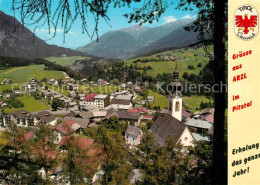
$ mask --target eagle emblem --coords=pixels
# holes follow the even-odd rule
[[[242,15],[237,15],[236,18],[236,26],[239,27],[239,31],[243,30],[244,34],[248,34],[250,30],[253,31],[254,31],[254,27],[258,26],[257,25],[257,15],[251,15],[249,20],[248,15],[249,14],[245,14],[243,19]]]
[[[247,41],[254,39],[257,36],[259,28],[258,27],[259,18],[258,17],[258,12],[254,6],[247,4],[245,5],[241,5],[237,10],[236,8],[234,19],[234,29],[236,36],[242,40]]]

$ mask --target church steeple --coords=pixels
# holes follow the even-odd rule
[[[177,62],[176,61],[176,66],[174,71],[173,72],[173,83],[172,81],[169,85],[169,91],[170,89],[169,96],[168,113],[169,114],[180,121],[182,120],[182,95],[181,91],[182,89],[182,85],[180,81],[179,80],[179,72],[177,64]]]
[[[179,71],[177,66],[177,62],[176,61],[176,66],[174,71],[173,74],[173,81],[179,81]]]

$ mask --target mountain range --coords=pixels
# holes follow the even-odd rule
[[[33,33],[19,22],[18,20],[13,17],[8,15],[1,11],[0,12],[0,55],[3,56],[18,57],[30,59],[50,57],[51,56],[57,56],[57,57],[62,55],[71,56],[81,55],[82,56],[88,56],[88,54],[66,48],[61,47],[54,45],[49,45],[44,41],[39,38]]]
[[[197,33],[185,31],[183,27],[192,25],[194,19],[189,19],[179,20],[155,27],[151,28],[136,25],[114,31],[107,32],[100,37],[98,42],[93,41],[86,45],[74,50],[54,45],[50,45],[38,37],[13,17],[5,14],[4,12],[0,11],[0,55],[3,56],[18,57],[30,59],[51,57],[52,56],[87,56],[91,58],[101,57],[113,59],[125,59],[163,49],[170,49],[184,47],[197,42]]]
[[[150,28],[137,25],[122,29],[108,32],[104,34],[99,38],[98,42],[93,41],[88,44],[77,49],[79,51],[88,53],[96,56],[108,58],[114,58],[123,59],[128,58],[150,52],[156,50],[167,48],[175,48],[184,47],[194,43],[198,41],[197,37],[197,33],[185,31],[183,27],[192,25],[193,19],[186,19],[182,20],[179,20],[165,24],[161,26]]]

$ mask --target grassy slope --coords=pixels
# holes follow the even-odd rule
[[[21,67],[16,67],[3,70],[0,70],[0,81],[2,82],[5,78],[9,78],[10,79],[15,83],[26,82],[32,78],[36,78],[39,80],[40,80],[46,77],[48,79],[53,78],[57,79],[65,77],[64,76],[63,72],[60,71],[44,70],[44,65],[33,65],[29,66]]]
[[[42,103],[42,102],[35,100],[34,97],[30,96],[25,96],[17,98],[18,99],[24,103],[24,107],[22,108],[17,108],[5,109],[3,110],[7,113],[20,109],[24,109],[29,111],[30,112],[35,112],[43,110],[51,109],[51,107]]]
[[[118,90],[120,91],[125,90],[119,86],[110,85],[104,86],[97,86],[93,87],[88,85],[79,85],[79,92],[86,92],[84,93],[94,92],[102,94],[110,94],[117,91]]]
[[[204,96],[193,96],[189,97],[183,97],[183,101],[186,106],[193,112],[195,112],[197,107],[199,108],[201,101],[205,102],[209,102],[209,101],[213,102],[213,101],[209,99]],[[156,92],[149,90],[149,96],[154,96],[155,98],[155,102],[151,104],[152,107],[156,106],[160,106],[161,109],[167,108],[168,106],[168,97],[162,95]],[[138,95],[137,99],[135,101],[141,100],[142,98],[142,97]]]
[[[72,65],[75,61],[80,60],[85,60],[90,58],[88,57],[77,56],[73,56],[71,57],[50,57],[44,58],[47,60],[51,62],[53,62],[62,66],[67,66]]]
[[[178,63],[178,67],[180,72],[180,77],[182,77],[182,74],[185,72],[191,73],[198,74],[199,72],[202,68],[204,66],[208,63],[209,59],[203,55],[205,55],[205,53],[202,47],[198,49],[192,49],[184,51],[185,50],[177,50],[164,52],[161,54],[166,54],[170,53],[174,55],[179,57],[180,59],[177,63]],[[176,64],[176,62],[174,61],[162,61],[158,62],[156,61],[153,61],[145,63],[138,62],[138,66],[142,67],[147,66],[151,66],[154,68],[151,70],[147,70],[147,74],[152,76],[154,77],[159,73],[172,73],[175,68]],[[146,57],[141,57],[139,58],[126,60],[125,63],[128,65],[134,64],[133,61],[137,59],[143,60],[146,59],[160,59],[155,55],[159,55],[157,54],[154,55]],[[190,70],[187,68],[189,64],[193,65],[195,68],[195,70]],[[198,63],[202,63],[202,67],[197,67]],[[199,56],[194,56],[194,55],[198,55]]]
[[[0,85],[0,93],[4,92],[2,91],[6,89],[7,90],[12,90],[12,84],[7,84],[9,85]]]

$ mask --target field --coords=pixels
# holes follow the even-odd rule
[[[198,109],[200,106],[201,101],[205,102],[203,103],[208,102],[206,103],[210,102],[213,103],[213,100],[211,100],[207,98],[204,96],[193,96],[189,97],[183,97],[183,101],[186,106],[193,111],[195,111],[197,107]]]
[[[137,63],[139,67],[151,66],[154,69],[147,70],[147,74],[152,76],[155,77],[159,73],[161,74],[165,72],[166,73],[172,73],[175,68],[176,64],[176,61],[155,61],[159,59],[161,59],[156,55],[165,54],[171,54],[180,58],[180,59],[181,60],[177,61],[179,72],[180,70],[180,77],[182,77],[182,74],[185,72],[191,73],[198,74],[202,68],[207,64],[209,60],[205,55],[204,57],[205,53],[202,48],[197,49],[181,50],[176,50],[164,52],[159,54],[152,55],[147,57],[142,57],[134,59],[129,59],[124,62],[128,65],[135,64],[132,62],[138,59],[143,60],[149,59],[150,61],[146,63],[137,62],[139,63]],[[188,69],[188,65],[193,65],[195,68],[195,70],[190,70]],[[202,66],[202,67],[198,67],[199,62],[200,64],[201,62]]]
[[[168,106],[168,98],[165,96],[153,91],[149,90],[149,96],[154,96],[155,98],[155,102],[151,104],[153,108],[155,106],[160,106],[161,109],[167,108]]]
[[[200,107],[200,105],[201,101],[209,103],[208,102],[214,103],[212,102],[214,101],[207,98],[204,96],[191,96],[189,97],[183,97],[183,102],[187,108],[194,112],[197,110],[195,109]],[[164,96],[156,92],[149,90],[149,96],[154,96],[155,98],[155,102],[150,105],[153,107],[158,106],[162,109],[168,108],[168,97],[166,96]],[[138,96],[136,100],[137,101],[142,99],[142,97],[138,95]]]
[[[35,100],[34,97],[30,96],[24,96],[17,98],[17,99],[24,103],[24,107],[22,108],[14,108],[8,109],[10,108],[6,108],[3,110],[7,113],[9,113],[16,110],[20,109],[24,109],[30,112],[35,112],[45,110],[51,109],[51,107],[42,103],[42,102]]]
[[[68,90],[65,88],[60,87],[56,86],[52,86],[48,84],[44,84],[48,87],[49,90],[53,90],[66,96],[68,96]]]
[[[88,93],[93,92],[103,94],[110,94],[117,91],[117,90],[120,91],[125,90],[119,86],[110,85],[104,86],[94,86],[94,87],[87,85],[79,85],[79,92],[81,93],[83,92]]]
[[[51,78],[60,79],[58,78],[63,78],[64,76],[63,72],[60,71],[44,70],[44,65],[30,65],[32,66],[16,67],[3,70],[0,70],[0,80],[1,82],[6,78],[10,79],[14,83],[26,82],[32,78],[37,78],[37,80],[40,80],[44,78],[50,79]]]
[[[0,85],[0,93],[4,92],[2,91],[5,90],[12,90],[12,88],[13,84],[8,84],[6,85]]]
[[[85,60],[90,58],[88,57],[77,56],[73,56],[71,57],[50,57],[44,58],[47,60],[54,63],[58,64],[62,66],[67,66],[72,65],[75,61],[80,60]]]

